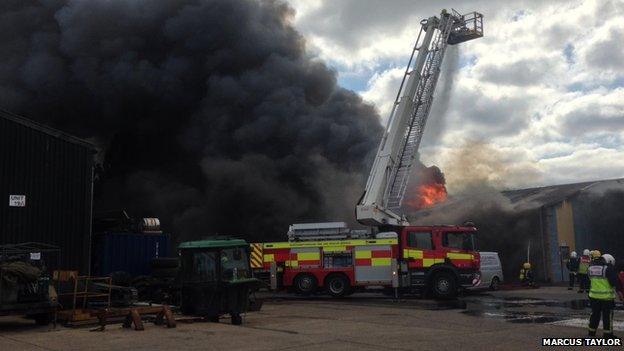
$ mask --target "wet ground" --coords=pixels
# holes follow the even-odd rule
[[[396,307],[404,309],[445,310],[454,310],[465,315],[480,318],[495,319],[511,323],[525,323],[548,324],[586,328],[587,320],[590,312],[589,301],[586,294],[580,294],[576,290],[570,291],[562,287],[541,287],[543,288],[494,291],[485,290],[468,292],[457,300],[443,301],[437,301],[415,297],[404,297],[395,299],[373,293],[362,293],[338,300],[322,295],[304,297],[290,294],[267,294],[263,295],[271,302],[290,301],[324,301],[328,303],[355,304],[371,306]],[[615,308],[614,319],[614,331],[624,331],[624,306],[618,301]]]
[[[247,314],[243,326],[232,326],[226,318],[219,323],[179,323],[177,328],[173,329],[147,324],[145,331],[123,330],[119,325],[109,326],[105,332],[90,332],[88,328],[76,329],[35,327],[32,321],[0,318],[0,350],[113,350],[122,349],[145,350],[248,350],[380,350],[447,350],[520,350],[540,348],[542,338],[558,337],[579,338],[586,336],[586,325],[589,312],[582,295],[559,287],[547,287],[538,289],[472,293],[457,300],[440,302],[418,298],[405,298],[397,300],[376,294],[356,294],[348,298],[337,299],[321,296],[304,298],[285,294],[270,295],[261,312]],[[616,328],[624,336],[624,312],[620,304],[615,314]]]
[[[476,317],[500,319],[510,323],[529,323],[548,324],[586,328],[587,324],[587,319],[590,313],[589,300],[585,294],[580,294],[575,291],[568,291],[564,288],[545,288],[529,290],[504,291],[471,295],[464,298],[467,306],[461,313]],[[615,306],[614,319],[614,330],[619,331],[624,331],[624,307],[620,301]]]

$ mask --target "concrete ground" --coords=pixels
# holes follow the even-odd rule
[[[0,350],[118,350],[122,349],[145,350],[341,350],[449,350],[522,350],[539,348],[543,337],[584,337],[586,333],[586,322],[589,312],[585,307],[581,295],[561,287],[544,287],[539,289],[489,292],[468,295],[455,302],[438,302],[421,299],[404,299],[397,301],[372,294],[357,294],[341,300],[319,297],[303,299],[285,295],[275,295],[263,306],[262,311],[248,314],[243,326],[232,326],[226,318],[217,324],[208,322],[178,323],[177,328],[171,329],[146,323],[145,331],[124,330],[120,325],[110,325],[105,332],[91,332],[89,327],[79,329],[36,327],[32,321],[4,317],[0,318]],[[624,312],[620,306],[615,316],[620,335],[624,335]]]

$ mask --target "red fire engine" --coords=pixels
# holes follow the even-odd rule
[[[365,191],[355,209],[357,222],[373,228],[375,235],[348,229],[344,223],[320,223],[291,225],[288,242],[253,244],[251,259],[253,267],[270,275],[272,287],[291,287],[302,294],[308,294],[322,287],[335,297],[351,293],[356,287],[380,286],[394,288],[398,291],[427,287],[439,297],[453,297],[460,286],[469,286],[479,283],[479,257],[474,245],[476,230],[473,226],[411,226],[406,217],[400,214],[412,164],[417,157],[418,149],[430,110],[445,51],[448,45],[453,45],[483,36],[482,15],[476,12],[464,15],[443,10],[440,17],[433,16],[420,22],[421,28],[369,175]]]
[[[337,297],[347,295],[359,289],[370,287],[396,288],[398,292],[431,291],[437,298],[447,298],[454,297],[459,288],[472,286],[479,283],[479,256],[475,249],[475,240],[476,228],[469,226],[409,226],[395,228],[397,232],[384,232],[368,237],[354,238],[332,239],[328,236],[328,240],[296,241],[258,244],[252,244],[251,262],[257,275],[270,277],[272,288],[291,288],[298,293],[306,295],[322,289],[331,295]],[[303,224],[308,227],[317,226],[318,230],[327,232],[338,227],[346,229],[343,223]]]

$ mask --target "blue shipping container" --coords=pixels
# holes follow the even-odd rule
[[[129,273],[133,276],[144,275],[149,275],[151,270],[150,263],[152,259],[160,257],[170,257],[170,249],[171,243],[169,234],[135,233],[106,233],[94,235],[92,256],[93,260],[93,275],[104,276],[117,271],[124,271]]]

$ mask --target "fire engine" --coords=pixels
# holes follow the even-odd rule
[[[440,298],[454,297],[459,288],[479,284],[479,257],[475,247],[476,230],[473,225],[457,226],[411,226],[406,216],[399,214],[413,163],[416,157],[431,106],[443,59],[447,47],[483,36],[482,14],[475,12],[463,15],[453,10],[449,12],[443,10],[439,17],[433,16],[420,22],[421,27],[382,138],[363,194],[355,209],[357,221],[370,230],[350,230],[344,222],[294,224],[289,227],[288,242],[252,244],[251,263],[257,274],[269,275],[272,288],[291,288],[302,294],[309,294],[323,288],[333,296],[343,296],[359,288],[375,286],[394,289],[395,293],[426,288]]]

